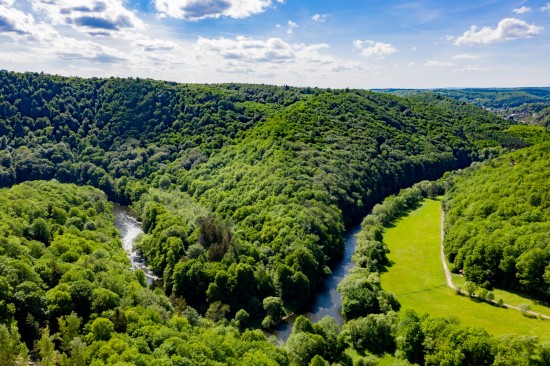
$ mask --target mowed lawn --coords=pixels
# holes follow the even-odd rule
[[[440,234],[441,202],[437,200],[425,200],[419,208],[411,212],[405,217],[396,222],[394,227],[388,229],[384,235],[384,241],[388,246],[390,250],[388,257],[393,264],[386,273],[381,274],[381,282],[384,289],[392,292],[396,295],[402,306],[402,310],[411,308],[420,313],[428,313],[434,316],[455,316],[465,324],[484,328],[489,332],[495,335],[514,334],[539,336],[541,340],[550,340],[550,320],[534,319],[525,317],[519,311],[500,308],[484,303],[477,302],[465,296],[460,296],[445,285],[445,277],[440,258]]]

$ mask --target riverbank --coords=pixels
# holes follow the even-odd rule
[[[341,312],[342,306],[342,298],[340,294],[337,290],[338,285],[354,266],[352,259],[357,243],[357,234],[361,231],[361,226],[357,225],[349,230],[344,237],[345,243],[345,247],[343,257],[332,269],[332,273],[325,278],[310,302],[305,305],[297,314],[293,314],[289,316],[280,324],[276,328],[273,332],[269,333],[275,335],[280,342],[284,343],[290,335],[295,321],[298,316],[303,315],[313,322],[317,322],[326,316],[331,316],[341,328],[344,323],[344,319]]]

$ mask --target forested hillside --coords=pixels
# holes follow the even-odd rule
[[[264,335],[259,331],[239,333],[236,327],[215,327],[211,322],[201,319],[193,309],[181,307],[176,312],[171,302],[160,290],[147,290],[143,272],[132,272],[113,223],[112,205],[107,200],[105,194],[96,189],[52,182],[35,181],[0,190],[0,244],[0,360],[6,365],[25,364],[31,350],[42,365],[128,364],[141,365],[177,364],[181,365],[216,364],[250,365],[256,362],[267,365],[288,364],[288,359],[284,351],[267,342]]]
[[[540,299],[549,301],[550,295],[550,143],[546,142],[498,158],[458,179],[445,202],[446,214],[446,224],[445,249],[455,271],[463,270],[467,279],[487,288],[495,286],[518,290]]]
[[[548,126],[550,123],[550,88],[538,87],[540,88],[478,88],[456,89],[434,89],[428,93],[434,93],[441,96],[482,107],[493,112],[498,115],[509,120],[523,123]],[[412,96],[418,94],[424,94],[427,90],[403,89],[388,89],[381,91],[403,96]]]
[[[362,91],[239,85],[187,85],[136,79],[83,79],[0,71],[0,182],[5,186],[32,179],[53,179],[100,187],[112,200],[131,204],[143,222],[146,233],[138,248],[157,274],[164,278],[165,292],[186,301],[214,318],[234,316],[241,308],[268,327],[278,320],[270,315],[264,299],[273,298],[288,312],[301,306],[334,259],[342,253],[344,227],[361,218],[368,208],[389,194],[423,179],[440,177],[444,171],[459,168],[498,152],[499,146],[511,137],[503,131],[509,123],[483,110],[439,97],[405,98]]]

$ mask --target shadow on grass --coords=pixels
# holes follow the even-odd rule
[[[443,284],[443,285],[425,289],[420,290],[416,291],[407,292],[407,293],[396,294],[396,296],[402,296],[416,294],[421,293],[428,292],[445,287],[446,287],[446,284]]]

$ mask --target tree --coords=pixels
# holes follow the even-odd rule
[[[99,317],[93,321],[92,326],[92,332],[95,340],[109,340],[114,330],[114,324],[108,319]]]
[[[371,314],[366,317],[354,319],[346,322],[342,329],[342,335],[347,342],[354,348],[360,351],[367,350],[375,354],[381,354],[388,351],[391,352],[395,349],[394,326],[396,319],[396,315],[393,311],[387,314]]]
[[[239,309],[235,315],[235,320],[237,324],[237,325],[241,331],[245,329],[248,325],[250,316],[249,315],[244,309]]]
[[[120,308],[116,308],[112,316],[112,320],[114,327],[114,331],[120,333],[125,333],[127,329],[127,327],[128,321],[124,310]]]
[[[42,335],[40,339],[37,343],[37,349],[39,356],[39,365],[44,366],[54,366],[56,361],[56,353],[53,340],[53,336],[50,336],[50,332],[48,328],[43,328]]]
[[[92,310],[95,312],[100,313],[104,311],[113,309],[119,305],[119,296],[115,293],[107,289],[103,288],[97,288],[92,291]]]
[[[48,305],[48,309],[50,317],[52,320],[56,319],[60,316],[70,314],[74,309],[69,285],[65,284],[60,284],[46,293],[46,297]]]
[[[74,338],[78,336],[80,328],[82,321],[82,319],[77,316],[74,312],[67,316],[63,316],[58,318],[59,327],[59,331],[61,335],[61,349],[65,351],[69,351],[71,342]]]
[[[477,290],[477,286],[474,282],[470,281],[467,281],[464,285],[464,287],[469,296],[473,296],[476,290]]]
[[[322,337],[318,335],[309,333],[299,332],[291,335],[288,339],[285,346],[288,352],[290,358],[296,365],[303,366],[307,366],[311,360],[316,355],[322,354],[326,344]]]
[[[50,243],[52,238],[50,224],[44,219],[40,217],[35,219],[32,225],[33,239],[40,241],[47,245]]]
[[[83,366],[87,365],[88,353],[86,349],[86,343],[82,341],[79,337],[75,337],[70,344],[70,358],[72,366]]]
[[[313,325],[316,334],[321,335],[325,340],[326,344],[326,348],[323,355],[327,360],[331,361],[336,362],[340,356],[343,346],[339,340],[340,329],[334,318],[328,316],[324,316],[321,320]]]
[[[329,362],[319,355],[315,355],[311,360],[309,364],[309,366],[330,366]]]
[[[0,366],[13,366],[15,362],[20,346],[19,335],[16,328],[13,324],[10,329],[4,324],[0,324]]]
[[[424,364],[424,348],[423,344],[425,339],[420,319],[416,313],[412,310],[408,309],[403,314],[400,321],[397,326],[396,341],[399,356],[404,358],[414,364]]]

